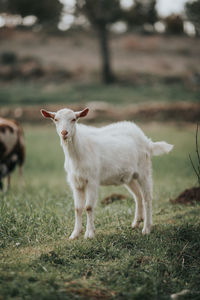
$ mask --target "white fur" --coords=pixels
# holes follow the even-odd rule
[[[77,238],[80,234],[82,230],[82,213],[85,206],[87,217],[87,226],[85,234],[85,238],[94,238],[94,208],[97,201],[99,185],[119,185],[124,184],[134,197],[136,202],[135,217],[131,227],[136,228],[143,219],[144,223],[142,234],[149,234],[151,229],[152,221],[152,184],[151,155],[157,155],[169,152],[173,146],[163,142],[159,142],[155,143],[148,139],[140,128],[132,122],[120,122],[99,128],[77,124],[73,119],[79,117],[80,113],[76,113],[68,109],[63,109],[55,113],[51,113],[56,124],[57,131],[60,137],[61,143],[65,156],[65,160],[64,167],[67,173],[67,179],[73,191],[75,208],[75,227],[69,239]],[[61,133],[64,129],[69,133],[63,138]]]

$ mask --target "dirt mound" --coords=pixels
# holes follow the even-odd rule
[[[191,122],[198,122],[200,114],[200,105],[197,103],[193,103],[179,102],[171,104],[165,103],[162,104],[158,103],[146,103],[137,105],[137,104],[128,105],[124,107],[111,105],[107,103],[101,102],[97,103],[90,102],[85,104],[67,104],[67,107],[76,110],[80,110],[87,106],[90,108],[90,113],[85,121],[88,123],[106,122],[107,121],[112,122],[126,120],[130,120],[146,122],[151,121],[168,121]],[[0,117],[11,118],[17,119],[20,122],[27,122],[29,123],[36,122],[34,123],[41,122],[42,118],[40,111],[41,107],[47,107],[48,110],[52,111],[56,111],[66,106],[65,104],[49,105],[48,106],[41,103],[40,105],[28,106],[14,107],[4,107],[0,108]]]
[[[123,195],[119,194],[111,194],[111,195],[103,199],[101,202],[103,205],[108,205],[114,202],[114,201],[123,200],[127,198]]]
[[[192,187],[194,188],[187,189],[183,192],[175,199],[174,199],[170,201],[174,204],[186,204],[184,205],[194,204],[196,202],[200,202],[200,187]]]

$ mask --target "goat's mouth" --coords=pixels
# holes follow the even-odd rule
[[[66,136],[62,136],[62,138],[64,141],[68,139],[68,138],[67,134]]]

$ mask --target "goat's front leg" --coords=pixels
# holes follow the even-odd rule
[[[69,239],[73,239],[77,238],[80,234],[82,230],[82,214],[84,206],[85,200],[85,189],[79,189],[73,188],[74,203],[75,209],[75,222],[74,229],[72,233],[69,238]]]
[[[87,225],[85,234],[85,238],[94,238],[95,233],[94,218],[94,208],[97,200],[98,194],[98,186],[95,184],[88,184],[86,192],[86,207],[85,207],[87,215]]]

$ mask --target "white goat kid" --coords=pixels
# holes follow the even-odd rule
[[[57,132],[60,137],[61,145],[64,151],[65,157],[64,167],[67,173],[67,179],[73,191],[75,210],[75,227],[69,239],[74,239],[78,237],[82,230],[82,213],[85,206],[87,217],[87,226],[85,234],[85,238],[93,238],[95,229],[94,226],[94,208],[97,201],[99,185],[119,185],[124,184],[134,197],[136,206],[134,220],[132,223],[132,228],[138,227],[140,222],[144,220],[142,234],[149,234],[152,226],[152,181],[151,156],[167,153],[172,150],[173,146],[164,142],[157,142],[155,143],[148,139],[140,128],[132,122],[120,122],[99,128],[77,124],[78,119],[87,116],[89,109],[87,108],[77,113],[69,109],[62,109],[56,112],[49,112],[43,109],[41,111],[42,115],[46,118],[52,119],[56,125]]]

